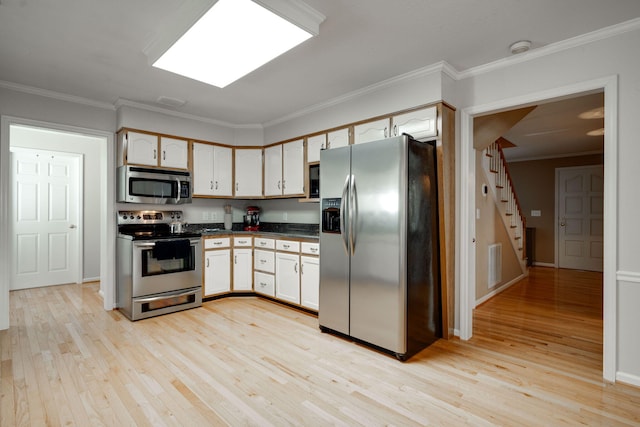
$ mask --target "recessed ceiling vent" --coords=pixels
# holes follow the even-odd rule
[[[531,49],[531,41],[526,40],[522,40],[514,43],[510,45],[509,49],[510,49],[511,54],[518,54],[526,52]]]
[[[156,101],[159,105],[160,104],[174,108],[180,107],[186,104],[186,100],[164,96],[163,96],[158,97]]]

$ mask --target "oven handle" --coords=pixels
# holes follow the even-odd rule
[[[145,243],[134,243],[134,246],[139,247],[153,247],[155,246],[155,242],[147,242]],[[190,242],[191,246],[195,246],[199,245],[200,241],[199,239],[197,240],[190,240]]]
[[[157,301],[170,298],[174,298],[179,297],[195,294],[200,290],[198,289],[194,289],[183,292],[176,294],[166,294],[159,296],[145,298],[139,299],[136,298],[135,301],[137,303],[145,303]]]

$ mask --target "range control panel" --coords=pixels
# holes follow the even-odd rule
[[[183,211],[118,211],[118,225],[133,224],[157,224],[170,223],[176,221],[181,221],[183,217]]]

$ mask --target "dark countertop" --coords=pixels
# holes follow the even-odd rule
[[[319,239],[319,232],[317,224],[301,224],[279,223],[262,223],[259,231],[243,231],[241,223],[234,223],[231,230],[226,230],[222,223],[207,223],[205,224],[187,224],[186,230],[200,233],[204,236],[227,235],[235,235],[239,236],[244,235],[272,237],[275,238],[296,238]]]

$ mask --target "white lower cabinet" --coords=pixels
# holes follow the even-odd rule
[[[274,275],[257,271],[254,271],[254,292],[258,293],[272,297],[275,297],[275,286]]]
[[[219,250],[213,250],[205,251],[204,262],[204,296],[211,296],[231,291],[231,249],[221,249]]]
[[[296,254],[276,252],[276,298],[296,304],[300,304],[300,278],[299,269],[300,257]]]
[[[300,304],[304,307],[315,310],[319,310],[319,258],[311,256],[300,256]]]
[[[233,291],[248,291],[252,290],[252,271],[253,273],[252,264],[252,248],[233,248]]]

